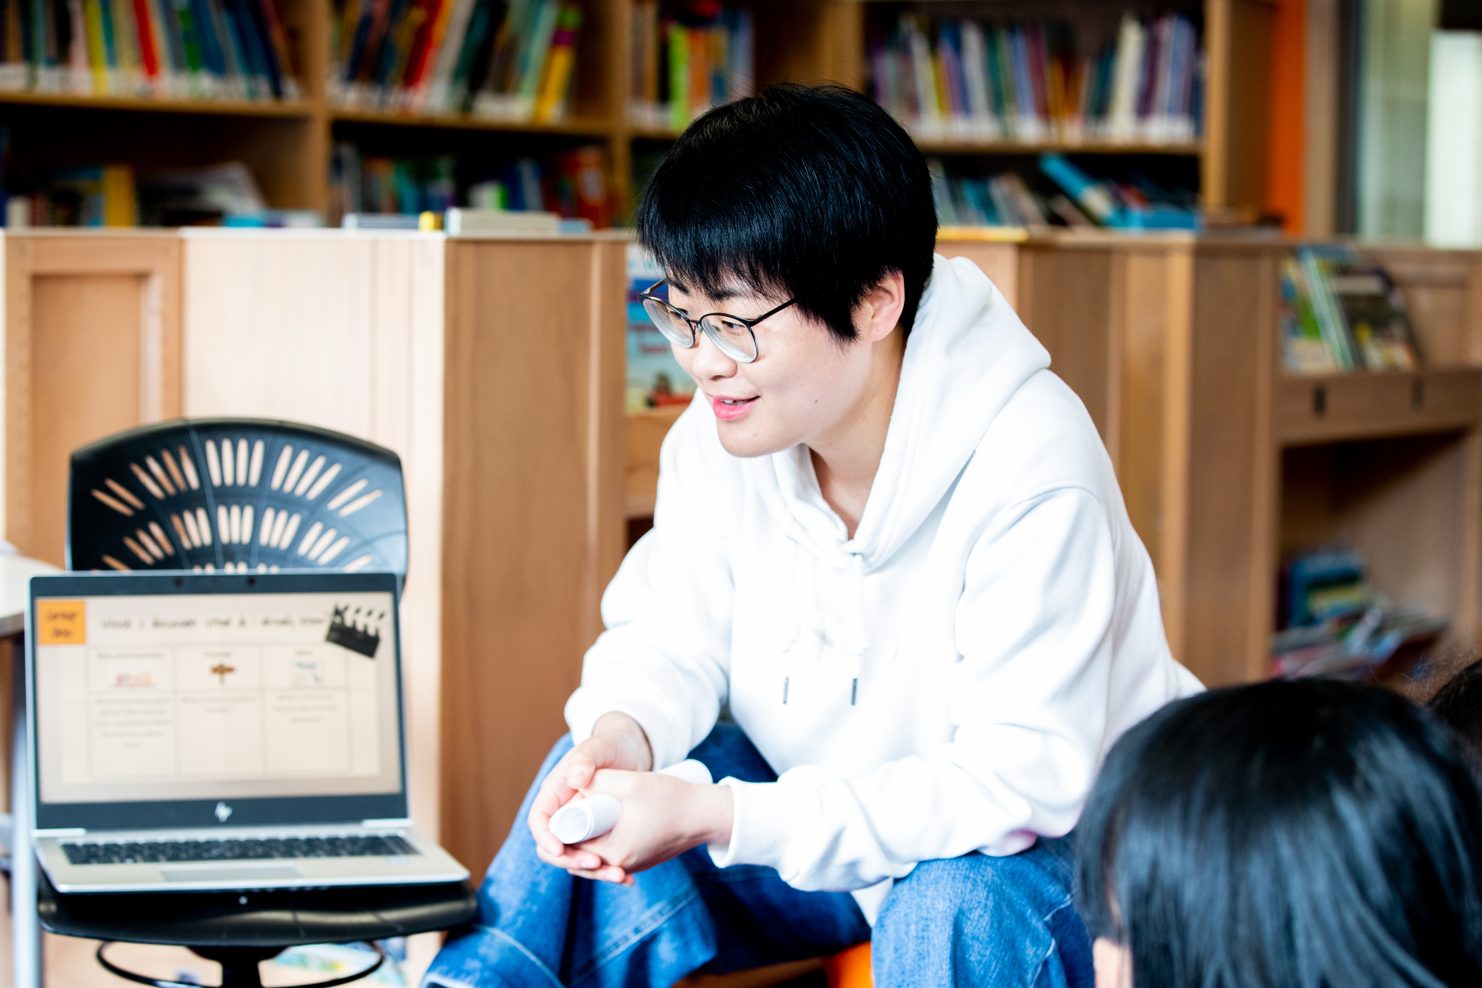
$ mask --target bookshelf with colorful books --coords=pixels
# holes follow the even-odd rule
[[[1203,207],[1220,221],[1228,219],[1223,207],[1236,206],[1241,219],[1255,219],[1265,189],[1265,108],[1272,6],[1259,0],[1189,0],[1156,6],[1093,0],[943,1],[865,4],[861,74],[865,90],[909,129],[925,152],[946,160],[945,172],[1003,171],[996,158],[1050,152],[1073,156],[1077,166],[1099,172],[1098,161],[1118,159],[1115,170],[1192,173],[1179,184],[1196,192]]]
[[[1258,0],[1189,0],[1156,9],[1081,0],[1031,0],[862,4],[846,0],[302,0],[5,0],[0,5],[0,120],[9,144],[4,186],[23,193],[43,188],[55,169],[128,165],[142,187],[149,172],[242,163],[253,177],[267,210],[309,210],[330,221],[336,146],[347,143],[392,161],[455,156],[454,196],[460,203],[503,162],[550,161],[580,149],[599,149],[606,162],[610,215],[621,221],[646,173],[682,127],[703,110],[777,80],[838,81],[873,94],[900,115],[949,172],[980,178],[994,172],[996,156],[1060,151],[1093,177],[1115,178],[1099,163],[1118,159],[1166,186],[1159,169],[1194,175],[1168,186],[1194,190],[1205,207],[1259,203],[1264,173],[1264,87],[1269,6]]]

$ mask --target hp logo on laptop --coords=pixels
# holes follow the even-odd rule
[[[214,814],[220,823],[224,824],[229,818],[233,811],[231,807],[222,801],[218,801],[214,810]]]

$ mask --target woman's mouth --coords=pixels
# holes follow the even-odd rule
[[[717,418],[726,421],[735,420],[747,414],[757,399],[755,395],[750,398],[725,398],[712,396],[712,408]]]

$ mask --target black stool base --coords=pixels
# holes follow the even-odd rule
[[[222,978],[219,988],[262,988],[259,964],[278,955],[282,950],[269,947],[259,948],[201,948],[191,948],[197,955],[221,964]],[[111,941],[100,944],[95,955],[100,966],[119,977],[155,988],[194,988],[186,983],[154,978],[122,968],[107,959],[105,949],[112,945]],[[302,986],[297,988],[332,988],[360,980],[380,968],[385,960],[385,953],[377,943],[369,943],[376,955],[374,962],[352,975]]]

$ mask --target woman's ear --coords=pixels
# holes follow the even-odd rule
[[[859,338],[872,343],[885,339],[898,325],[904,308],[905,298],[904,276],[900,271],[891,270],[869,291],[854,313],[854,325]]]

